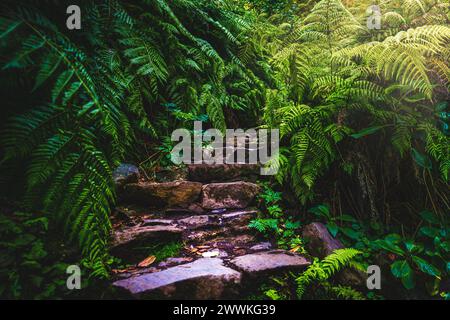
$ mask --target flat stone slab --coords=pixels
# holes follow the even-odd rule
[[[215,183],[207,184],[202,187],[202,200],[201,205],[204,209],[208,209],[210,210],[222,208],[242,209],[248,206],[260,190],[259,186],[253,183],[241,181],[236,182],[220,183]]]
[[[136,226],[122,229],[114,232],[112,242],[112,247],[114,248],[121,247],[137,242],[149,239],[155,239],[172,237],[175,238],[180,238],[183,231],[183,229],[172,225],[151,225],[149,226]]]
[[[174,221],[175,224],[188,227],[192,229],[204,227],[211,227],[209,228],[217,227],[221,228],[225,226],[234,227],[238,227],[247,226],[251,219],[255,218],[258,211],[254,210],[241,210],[239,211],[233,211],[229,213],[223,214],[197,215],[185,217]]]
[[[169,268],[162,271],[119,280],[113,283],[114,286],[123,288],[131,294],[138,297],[155,294],[155,296],[172,297],[180,297],[186,299],[218,299],[224,296],[230,290],[240,283],[241,279],[241,273],[223,265],[223,261],[219,258],[202,258],[193,262]]]
[[[177,223],[185,224],[185,225],[197,227],[206,225],[208,224],[210,220],[210,216],[206,215],[198,215],[196,216],[192,216],[185,218],[177,220]]]
[[[121,197],[124,201],[148,205],[152,207],[161,208],[171,206],[187,207],[199,198],[202,188],[202,184],[198,182],[179,180],[181,181],[165,182],[160,183],[154,182],[149,182],[133,183],[125,185],[122,192]]]
[[[310,262],[305,257],[282,250],[274,250],[270,251],[267,251],[244,255],[234,258],[229,262],[238,269],[248,273],[268,272],[283,269],[303,269],[310,265]]]

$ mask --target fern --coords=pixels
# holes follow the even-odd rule
[[[8,2],[3,5],[0,17],[0,33],[3,71],[21,73],[21,85],[15,84],[15,88],[43,103],[29,106],[27,99],[17,99],[24,111],[11,119],[2,131],[2,153],[1,170],[8,170],[18,161],[25,162],[24,178],[26,182],[22,201],[31,209],[45,211],[68,237],[70,244],[76,244],[82,252],[83,262],[97,276],[108,276],[108,242],[111,230],[109,215],[115,204],[116,198],[111,171],[124,159],[140,152],[141,148],[130,148],[142,138],[157,137],[166,133],[170,126],[190,125],[185,119],[173,124],[164,105],[171,102],[182,112],[198,115],[206,113],[214,126],[223,130],[226,126],[225,112],[240,112],[245,109],[257,110],[265,93],[256,74],[266,74],[258,65],[252,66],[255,73],[242,62],[237,55],[244,36],[251,24],[247,18],[235,13],[236,5],[230,5],[225,8],[219,3],[206,1],[176,0],[140,1],[135,5],[113,0],[90,3],[83,7],[85,33],[75,36],[57,23],[53,13],[28,1]],[[54,12],[65,11],[64,5],[57,0]],[[192,18],[199,24],[191,24]]]
[[[297,295],[300,300],[303,297],[307,289],[312,283],[316,282],[320,283],[325,281],[342,269],[349,265],[354,258],[356,256],[361,253],[358,250],[350,248],[344,249],[337,249],[331,254],[326,257],[321,261],[315,260],[311,266],[305,271],[296,278],[297,288]]]

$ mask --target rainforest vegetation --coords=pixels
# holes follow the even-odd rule
[[[323,259],[313,258],[308,270],[268,278],[248,299],[450,299],[450,195],[449,188],[450,150],[450,6],[448,0],[120,0],[80,1],[82,29],[70,31],[66,25],[68,2],[60,0],[3,0],[0,5],[0,92],[2,98],[0,136],[0,298],[9,299],[109,298],[112,273],[122,262],[110,252],[111,216],[119,200],[112,173],[122,163],[134,163],[150,181],[159,170],[176,170],[170,160],[172,130],[184,127],[192,131],[194,121],[202,121],[205,128],[268,128],[281,130],[277,175],[260,177],[258,182],[263,191],[258,197],[259,216],[250,222],[250,227],[279,248],[308,255],[300,228],[313,221],[324,222],[330,234],[346,246]],[[341,283],[332,276],[345,266],[366,271],[368,265],[381,265],[386,271],[381,290],[365,290]],[[66,290],[66,267],[75,264],[82,269],[82,290]],[[182,243],[154,247],[151,253],[161,260],[181,250]],[[368,8],[375,4],[380,8],[381,29],[367,28]]]

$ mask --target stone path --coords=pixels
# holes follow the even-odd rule
[[[141,257],[133,256],[134,249],[156,241],[160,243],[175,241],[183,242],[184,248],[178,257],[171,257],[163,261],[142,268],[134,267],[117,272],[113,284],[124,297],[140,298],[205,299],[242,298],[244,293],[257,286],[259,280],[279,272],[304,270],[310,263],[304,256],[281,250],[275,250],[270,243],[261,241],[256,233],[248,227],[249,222],[258,216],[258,210],[254,207],[255,197],[260,191],[259,186],[252,182],[259,169],[255,166],[242,164],[232,165],[214,165],[216,166],[194,165],[188,166],[185,180],[162,182],[140,181],[135,169],[122,168],[115,176],[119,182],[119,195],[122,203],[113,219],[114,231],[111,243],[111,252],[129,263],[138,264]]]

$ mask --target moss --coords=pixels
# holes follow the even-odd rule
[[[179,255],[183,247],[183,243],[181,242],[174,241],[167,243],[159,243],[137,248],[134,250],[138,250],[142,253],[145,253],[146,256],[153,255],[156,257],[157,262],[161,261],[170,257],[175,257]]]

